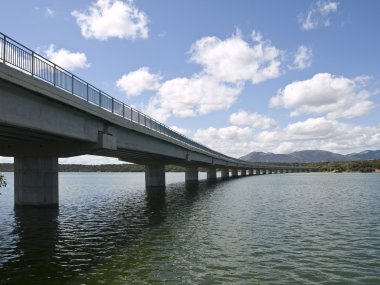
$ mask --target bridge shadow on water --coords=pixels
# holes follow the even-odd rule
[[[186,215],[186,211],[199,201],[203,195],[208,195],[223,183],[220,179],[216,182],[200,181],[196,183],[176,183],[167,185],[166,188],[153,188],[140,191],[126,197],[100,201],[80,205],[62,204],[59,209],[49,208],[14,208],[14,229],[11,235],[4,239],[14,239],[8,242],[13,243],[14,247],[8,249],[5,253],[6,259],[2,256],[4,252],[0,252],[0,284],[70,284],[73,279],[82,280],[85,284],[86,273],[101,264],[107,263],[109,259],[123,252],[123,256],[130,256],[129,251],[146,233],[159,226],[171,215],[171,220],[178,212]]]

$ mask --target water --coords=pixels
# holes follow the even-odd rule
[[[146,192],[144,188],[144,177],[142,173],[60,173],[60,209],[13,209],[13,175],[7,172],[8,187],[0,191],[0,284],[380,284],[380,174],[290,174],[249,177],[211,184],[202,181],[198,187],[186,187],[183,182],[184,174],[168,173],[167,178],[168,185],[166,191]]]

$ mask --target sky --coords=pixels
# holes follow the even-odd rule
[[[380,1],[368,0],[320,0],[316,1],[296,0],[237,0],[231,1],[209,0],[137,0],[133,1],[117,0],[64,1],[56,0],[13,0],[2,3],[0,22],[1,32],[39,53],[114,97],[144,112],[194,140],[222,153],[235,157],[240,157],[253,151],[280,153],[319,149],[344,154],[366,150],[380,149],[379,95],[380,87],[380,39],[378,35],[380,24]],[[117,163],[117,159],[87,156],[60,159],[60,163]],[[0,158],[0,162],[11,162],[12,158]]]

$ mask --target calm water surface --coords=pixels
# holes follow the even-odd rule
[[[380,284],[380,174],[290,174],[249,177],[211,184],[202,181],[197,187],[186,187],[183,182],[184,174],[167,174],[167,191],[146,191],[144,187],[144,175],[140,173],[60,173],[60,209],[13,209],[13,173],[7,173],[8,187],[1,190],[0,203],[0,284],[236,284]]]

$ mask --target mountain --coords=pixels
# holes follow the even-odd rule
[[[380,150],[368,150],[358,153],[354,153],[346,155],[348,157],[352,158],[352,160],[376,160],[380,159]]]
[[[275,162],[296,163],[319,162],[333,162],[344,161],[367,160],[371,160],[380,159],[380,150],[372,151],[365,151],[358,153],[354,153],[346,155],[342,155],[337,153],[319,150],[306,150],[285,154],[279,154],[259,152],[252,152],[240,158],[247,161],[256,162],[264,162],[268,163]]]

